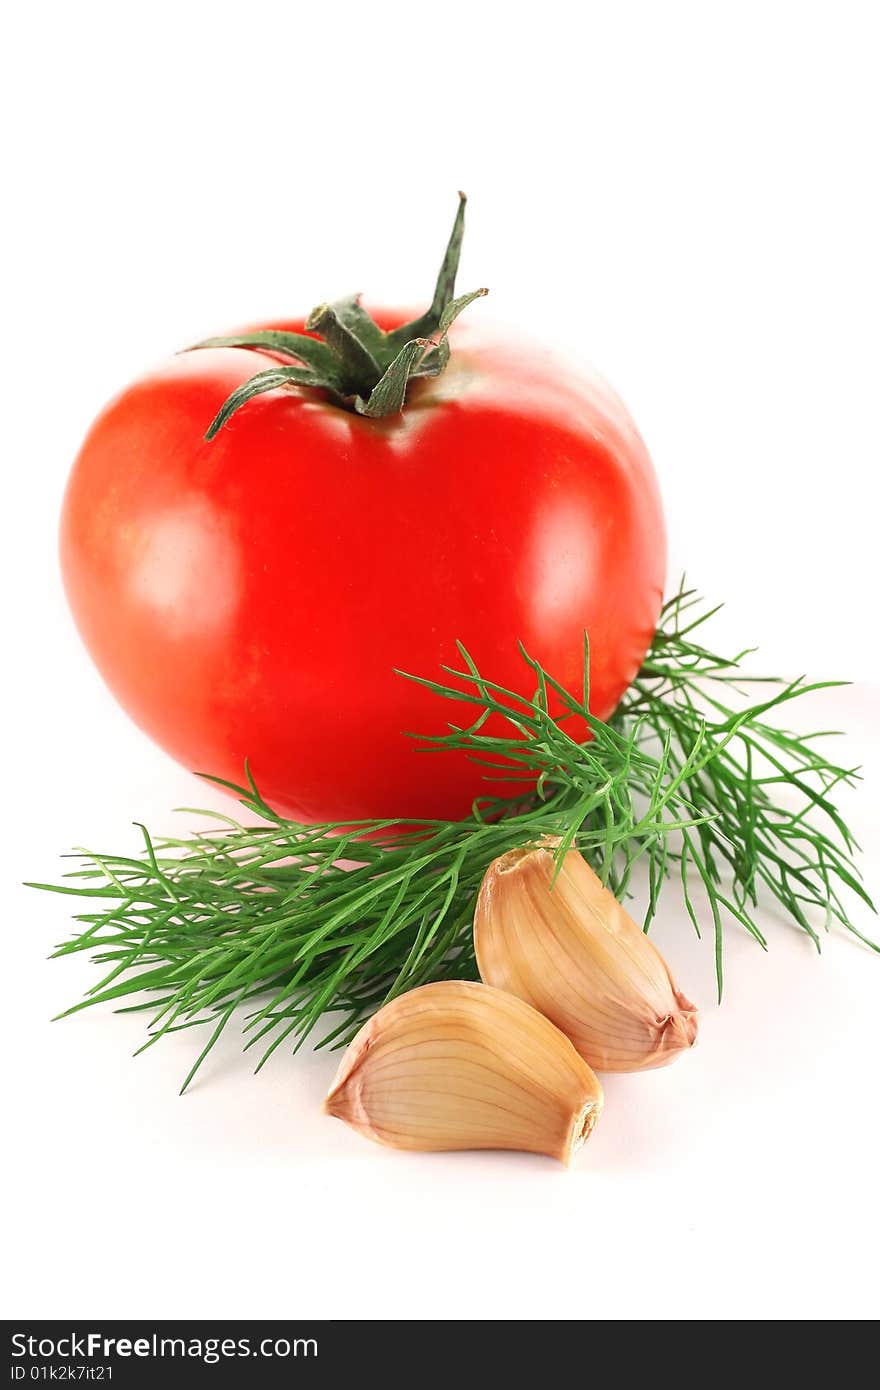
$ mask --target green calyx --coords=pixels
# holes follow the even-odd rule
[[[194,348],[245,347],[294,359],[297,365],[278,364],[258,373],[229,395],[204,436],[210,441],[236,411],[256,396],[285,385],[321,389],[336,405],[373,419],[401,413],[411,379],[438,376],[449,362],[448,330],[456,318],[471,303],[488,292],[485,287],[456,298],[454,293],[464,229],[465,195],[460,193],[457,213],[429,309],[419,317],[391,331],[384,332],[361,305],[358,294],[315,308],[305,323],[307,334],[270,330],[239,336],[210,338]]]

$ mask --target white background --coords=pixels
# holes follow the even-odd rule
[[[195,4],[19,6],[5,31],[3,333],[6,615],[4,1070],[7,1315],[25,1316],[842,1317],[877,1313],[876,1004],[880,962],[840,937],[817,960],[805,937],[769,920],[770,955],[730,932],[725,1006],[713,1008],[711,951],[668,909],[657,937],[705,1013],[700,1048],[667,1072],[608,1079],[606,1116],[572,1174],[524,1156],[407,1157],[376,1149],[317,1112],[334,1059],[280,1055],[255,1081],[231,1034],[187,1099],[175,1096],[193,1044],[184,1034],[133,1063],[140,1023],[105,1012],[50,1026],[46,1019],[94,978],[88,963],[46,965],[46,951],[68,931],[65,901],[22,891],[18,880],[58,874],[57,853],[73,844],[135,848],[134,816],[168,829],[170,807],[212,797],[139,735],[105,693],[67,619],[54,556],[57,513],[66,472],[91,417],[113,391],[149,362],[227,324],[296,312],[353,288],[409,303],[429,292],[458,187],[471,194],[461,287],[489,283],[495,317],[593,359],[628,400],[660,471],[672,539],[672,566],[730,605],[722,625],[735,642],[760,642],[765,668],[857,679],[859,687],[819,702],[814,723],[851,729],[850,760],[866,762],[866,785],[848,808],[867,846],[869,883],[880,890],[877,593],[878,359],[877,38],[872,4],[521,5],[344,3],[309,12],[295,3]]]

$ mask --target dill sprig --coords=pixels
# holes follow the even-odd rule
[[[560,854],[575,844],[617,896],[627,896],[636,864],[647,864],[646,931],[664,888],[675,884],[698,935],[702,913],[712,925],[720,1000],[724,923],[737,922],[765,947],[756,909],[774,903],[819,945],[818,927],[837,922],[877,950],[848,915],[848,893],[874,911],[853,857],[858,847],[833,800],[834,788],[857,780],[857,770],[836,765],[820,751],[822,735],[797,735],[772,719],[795,699],[839,683],[745,677],[739,665],[748,652],[726,660],[700,644],[701,628],[716,613],[683,586],[665,606],[648,657],[616,713],[605,723],[589,714],[589,662],[586,642],[583,690],[572,694],[522,650],[536,684],[530,700],[485,679],[462,647],[462,670],[444,668],[454,685],[407,676],[464,708],[470,722],[450,723],[446,735],[424,740],[425,746],[459,749],[485,765],[492,782],[509,781],[509,797],[482,799],[467,820],[306,825],[280,817],[264,802],[253,779],[236,791],[256,825],[207,811],[214,825],[182,839],[145,837],[142,858],[78,851],[81,866],[61,885],[33,885],[95,901],[76,917],[78,931],[54,955],[90,952],[107,973],[67,1014],[105,1001],[151,1014],[145,1048],[181,1028],[205,1027],[209,1034],[181,1088],[185,1089],[237,1009],[242,1009],[246,1049],[261,1049],[258,1069],[288,1038],[300,1045],[328,1013],[333,1018],[319,1045],[346,1042],[366,1015],[391,997],[433,979],[475,977],[471,919],[480,881],[491,859],[545,833],[561,837]],[[744,687],[769,686],[764,698],[749,704]]]

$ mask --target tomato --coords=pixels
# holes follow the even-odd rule
[[[382,816],[457,817],[466,814],[474,797],[492,790],[481,768],[459,752],[421,753],[405,731],[441,732],[455,709],[395,673],[395,668],[437,679],[441,662],[459,666],[458,639],[490,678],[527,695],[535,683],[517,650],[519,640],[563,685],[579,689],[585,628],[591,641],[591,708],[600,718],[610,715],[642,662],[657,620],[665,576],[664,524],[654,472],[642,441],[619,399],[598,379],[572,376],[542,351],[491,337],[473,317],[452,331],[452,356],[444,375],[411,383],[404,413],[379,420],[364,418],[307,389],[277,389],[252,399],[207,443],[204,431],[230,392],[276,359],[242,348],[205,349],[177,355],[124,390],[97,418],[75,463],[62,510],[61,550],[64,581],[79,629],[110,689],[142,728],[186,767],[242,783],[245,758],[268,802],[299,819],[334,821]],[[375,313],[383,329],[400,325],[405,314]],[[268,325],[302,333],[302,322]]]

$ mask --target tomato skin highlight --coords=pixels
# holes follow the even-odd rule
[[[242,348],[208,349],[179,354],[128,387],[99,414],[82,447],[67,487],[61,519],[61,561],[67,595],[82,636],[111,691],[144,731],[188,768],[242,783],[246,758],[265,798],[277,809],[300,820],[340,821],[387,816],[453,818],[466,815],[475,796],[512,789],[487,782],[482,768],[459,753],[421,751],[405,732],[442,733],[455,710],[393,671],[440,679],[441,662],[460,667],[457,638],[491,679],[529,696],[535,684],[516,647],[519,640],[565,687],[580,689],[585,628],[591,637],[591,711],[608,717],[636,673],[653,635],[665,585],[666,545],[660,497],[649,456],[623,405],[603,382],[569,374],[538,348],[511,346],[464,322],[453,329],[451,363],[439,379],[412,383],[403,415],[374,422],[307,393],[281,389],[251,400],[206,444],[203,434],[228,394],[272,359]],[[374,315],[388,329],[409,317],[390,311]],[[302,321],[260,325],[302,332]]]

